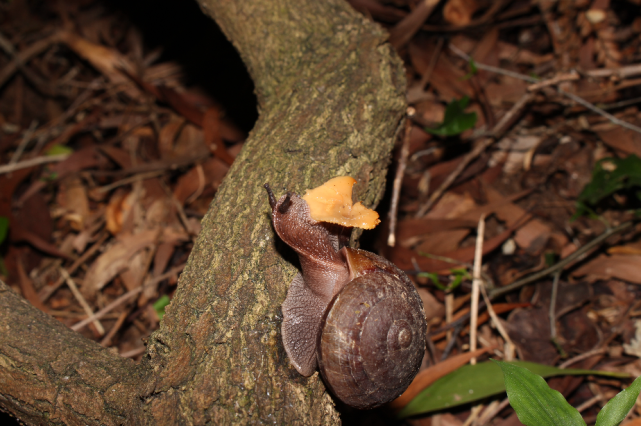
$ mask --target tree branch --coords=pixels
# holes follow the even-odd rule
[[[126,419],[127,424],[228,424],[235,423],[306,424],[336,424],[340,419],[317,373],[305,379],[291,367],[282,346],[280,332],[281,317],[280,306],[297,268],[290,262],[294,254],[277,240],[270,224],[267,198],[262,185],[268,181],[278,196],[286,190],[301,192],[338,175],[350,175],[359,180],[355,190],[363,204],[374,205],[383,193],[389,155],[405,109],[405,79],[402,64],[386,41],[387,33],[355,12],[343,0],[198,0],[203,10],[214,18],[239,51],[255,82],[261,115],[202,222],[202,229],[159,329],[151,338],[143,361],[135,368],[80,338],[88,355],[103,357],[91,365],[94,376],[113,376],[123,389],[123,399],[103,406]],[[42,357],[46,369],[52,362],[78,363],[67,329],[57,331],[64,336],[56,349],[57,359]],[[12,373],[2,364],[12,344],[3,337],[0,341],[0,394],[6,394],[2,380]],[[2,403],[16,413],[26,413],[27,401],[36,395],[23,389],[25,399],[14,404],[3,402],[14,397],[10,392]],[[57,390],[85,392],[83,387],[52,383],[50,401]],[[36,318],[32,310],[12,319],[24,327]],[[11,304],[0,305],[0,329],[12,323],[4,317]],[[117,424],[106,413],[99,421],[108,424]],[[120,406],[126,399],[133,406],[127,411]],[[51,320],[45,324],[41,314],[36,320],[51,328]],[[79,411],[77,421],[90,423]],[[101,365],[118,366],[113,373]],[[25,344],[18,351],[29,351]],[[39,339],[47,340],[45,331]]]

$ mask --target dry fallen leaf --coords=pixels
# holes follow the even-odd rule
[[[641,358],[641,320],[635,320],[635,326],[636,330],[635,337],[631,339],[630,344],[622,344],[624,350],[628,355],[632,355]]]
[[[573,277],[588,276],[592,279],[605,279],[616,278],[638,284],[641,284],[641,255],[623,255],[615,254],[610,256],[602,254],[572,272]]]

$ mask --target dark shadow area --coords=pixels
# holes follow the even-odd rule
[[[195,1],[178,1],[172,0],[156,1],[146,0],[138,1],[116,0],[109,2],[105,2],[105,6],[120,13],[141,31],[146,47],[150,50],[161,47],[163,51],[160,61],[174,61],[183,66],[186,86],[197,86],[203,89],[221,104],[233,122],[246,132],[252,128],[257,118],[256,99],[253,92],[254,86],[244,65],[237,52],[212,19],[202,13]]]
[[[21,424],[16,418],[2,411],[0,411],[0,425],[9,426],[17,426]]]

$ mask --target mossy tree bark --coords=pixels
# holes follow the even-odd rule
[[[287,190],[301,192],[338,175],[350,175],[359,180],[355,190],[359,199],[372,206],[382,196],[390,151],[405,108],[404,68],[387,43],[384,31],[349,8],[343,0],[198,0],[203,10],[215,20],[240,53],[256,85],[261,116],[203,220],[202,230],[159,330],[151,336],[143,361],[137,366],[84,339],[20,300],[0,283],[0,404],[26,421],[75,424],[221,424],[244,423],[295,424],[336,424],[340,418],[318,375],[303,379],[289,364],[280,341],[280,306],[296,270],[293,253],[277,241],[270,223],[268,201],[262,185],[268,181],[278,196]],[[19,384],[27,379],[28,388]]]

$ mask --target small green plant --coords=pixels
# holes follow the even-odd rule
[[[436,128],[424,128],[425,131],[432,134],[442,136],[452,136],[457,135],[466,130],[473,128],[476,123],[477,117],[476,112],[467,113],[463,111],[467,106],[469,102],[469,97],[465,96],[459,100],[455,99],[447,105],[444,116],[443,122],[439,124]]]
[[[152,304],[153,308],[157,314],[160,321],[163,317],[165,313],[165,309],[166,307],[171,301],[168,295],[163,295]]]
[[[424,389],[397,414],[401,418],[442,410],[448,410],[464,404],[468,404],[498,395],[506,390],[506,386],[499,363],[488,361],[478,363],[474,365],[468,364],[454,371],[439,379]],[[595,375],[619,378],[628,378],[629,374],[623,373],[592,370],[570,369],[560,369],[554,366],[521,361],[512,361],[508,364],[520,366],[543,377],[550,377],[562,375]]]
[[[616,193],[624,191],[633,192],[637,200],[641,200],[641,159],[633,153],[627,157],[622,159],[616,158],[605,158],[597,162],[594,168],[591,181],[584,187],[577,200],[577,209],[572,218],[573,220],[583,215],[588,215],[593,217],[597,217],[594,207],[600,202]],[[638,209],[634,212],[638,215],[641,211]]]
[[[500,367],[504,376],[506,391],[511,405],[514,409],[521,423],[527,426],[585,426],[586,424],[577,410],[569,404],[559,392],[550,388],[542,377],[531,372],[527,369],[511,363],[495,361]],[[634,405],[641,389],[641,377],[638,377],[629,387],[618,394],[607,403],[597,416],[596,426],[616,426],[620,424]]]
[[[448,292],[453,290],[459,286],[464,279],[471,279],[471,276],[468,272],[466,268],[454,268],[450,270],[451,275],[450,276],[451,280],[449,284],[445,286],[440,282],[438,274],[429,272],[421,272],[416,275],[419,277],[428,278],[434,285],[441,290]]]
[[[9,227],[9,220],[8,218],[4,216],[0,216],[0,245],[3,243],[7,236]]]
[[[56,144],[52,146],[45,152],[46,157],[47,156],[52,156],[66,154],[71,154],[74,152],[73,149],[66,146],[64,145]]]
[[[470,69],[468,73],[461,79],[464,81],[470,79],[470,78],[478,73],[478,70],[474,60],[471,57],[468,64]]]

